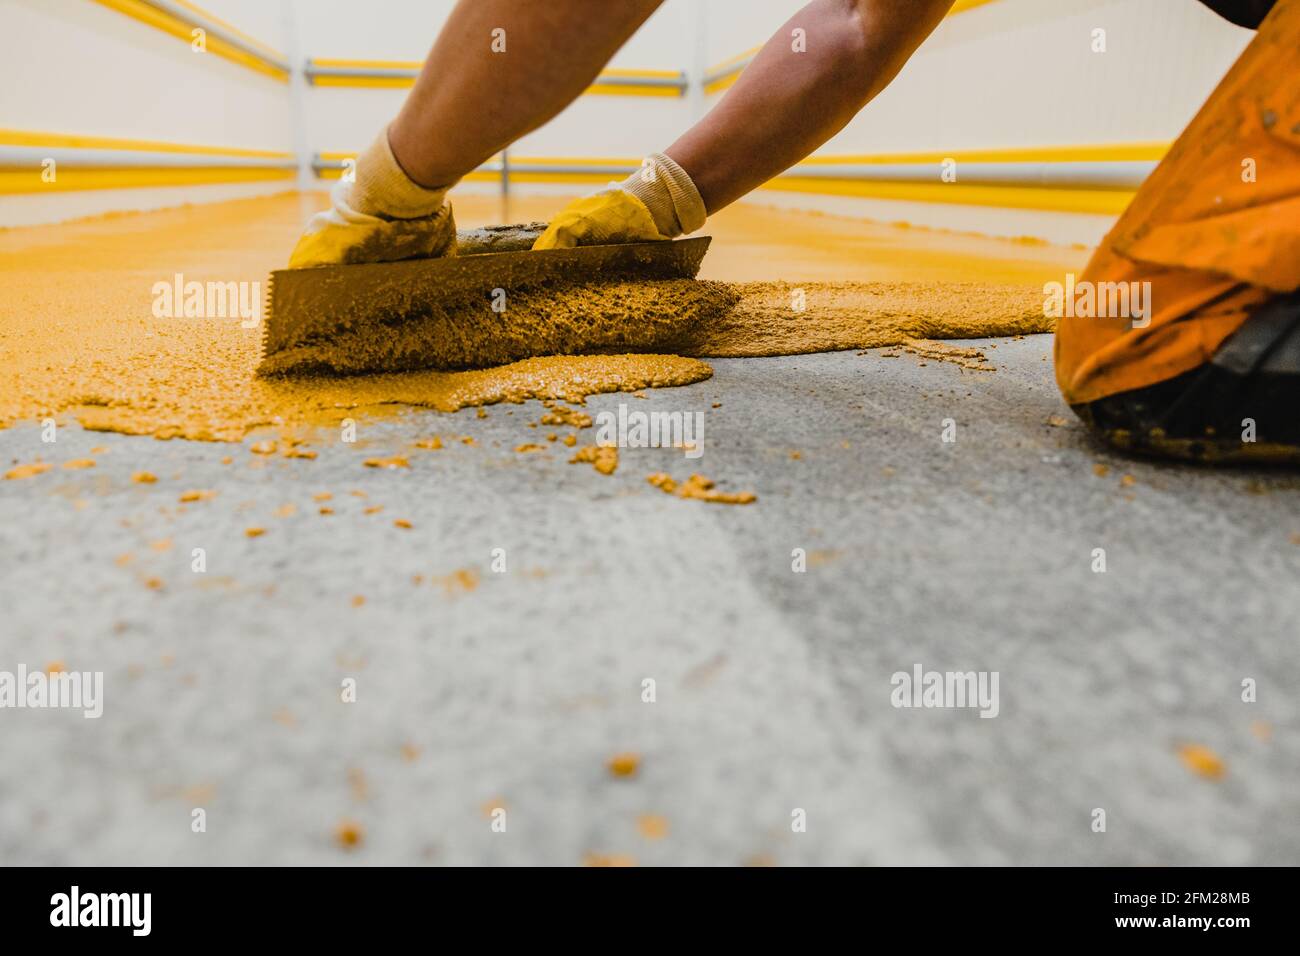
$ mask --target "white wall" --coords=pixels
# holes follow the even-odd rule
[[[0,128],[19,129],[285,151],[290,145],[287,86],[211,53],[194,53],[185,42],[90,0],[0,0]],[[274,46],[283,43],[277,31],[279,0],[205,0],[208,10]]]
[[[423,60],[452,4],[452,0],[368,0],[365,17],[359,17],[357,0],[292,0],[301,28],[301,48],[305,57],[378,60]],[[659,149],[692,121],[690,98],[584,95],[550,123],[514,144],[518,155],[577,157],[637,157]],[[406,95],[406,89],[322,87],[308,87],[305,99],[306,127],[312,152],[349,151],[363,149],[396,113]],[[616,55],[609,65],[618,68],[654,70],[687,70],[699,0],[669,0]]]
[[[821,152],[852,154],[1172,140],[1252,35],[1217,18],[1194,0],[999,0],[946,19],[890,87]],[[298,109],[293,87],[211,54],[195,54],[186,43],[90,0],[0,0],[0,128],[287,151],[349,151],[363,148],[397,110],[407,90],[301,86]],[[291,57],[296,68],[307,58],[422,60],[454,0],[199,0],[209,12]],[[800,7],[797,0],[669,0],[612,60],[614,68],[688,70],[694,82],[710,66],[760,44]],[[662,148],[719,98],[694,91],[687,97],[585,96],[513,148],[516,156],[632,158]],[[273,183],[72,193],[49,198],[49,216],[215,198],[284,188]],[[785,194],[779,200],[834,211],[966,228],[982,214],[967,208],[927,205],[914,210],[863,199]],[[0,224],[47,217],[40,196],[4,196]],[[1016,232],[1032,214],[984,215],[1002,231]],[[1107,29],[1107,53],[1090,52],[1091,30]],[[1094,217],[1088,238],[1101,229],[1106,217]]]
[[[1227,23],[1194,0],[1002,0],[949,17],[919,50],[897,79],[822,151],[829,153],[851,153],[975,149],[1011,146],[1104,144],[1174,139],[1254,34]],[[1106,29],[1106,53],[1092,53],[1092,29]]]
[[[186,42],[90,0],[0,0],[0,125],[1,129],[276,151],[292,151],[289,86],[210,53],[194,53]],[[122,209],[144,209],[280,191],[293,183],[269,182],[120,190],[96,190],[7,195],[0,198],[0,226],[52,221]],[[281,0],[205,0],[206,10],[277,49],[284,42]]]
[[[947,17],[890,86],[819,152],[824,156],[996,149],[1008,147],[1101,145],[1174,140],[1254,34],[1226,22],[1194,0],[999,0]],[[753,201],[958,230],[975,230],[997,235],[1031,235],[1063,242],[1096,243],[1114,220],[1106,216],[764,191],[753,195]],[[799,4],[785,0],[707,0],[705,26],[709,64],[715,65],[760,44],[797,11]],[[1092,30],[1106,30],[1106,53],[1091,52]]]

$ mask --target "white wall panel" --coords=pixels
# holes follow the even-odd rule
[[[0,0],[0,128],[284,151],[291,148],[288,85],[210,53],[194,53],[186,42],[89,0]],[[279,8],[278,0],[272,0],[264,6]]]

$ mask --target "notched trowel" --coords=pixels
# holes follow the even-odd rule
[[[694,279],[710,242],[710,237],[534,251],[530,248],[546,223],[494,227],[458,233],[458,254],[451,257],[273,271],[263,341],[262,374],[322,372],[351,373],[429,368],[449,369],[481,367],[556,352],[631,350],[640,343],[629,340],[629,331],[638,325],[627,316],[627,282]],[[579,286],[587,296],[583,309],[575,308],[571,292]]]

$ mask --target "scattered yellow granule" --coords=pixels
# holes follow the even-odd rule
[[[546,441],[549,443],[555,443],[558,438],[558,434],[553,432],[546,435]]]
[[[48,674],[64,673],[65,668],[64,661],[59,660],[48,663],[44,671]]]
[[[284,457],[288,458],[299,459],[313,460],[317,458],[317,452],[313,450],[304,448],[289,448],[284,453]]]
[[[409,468],[409,460],[404,456],[393,456],[386,458],[369,458],[364,461],[365,467],[390,469],[405,468]]]
[[[649,840],[660,840],[667,836],[669,829],[669,822],[665,816],[654,814],[643,814],[638,817],[637,824],[638,829],[642,836]]]
[[[611,774],[618,777],[629,777],[635,775],[639,769],[640,759],[638,754],[630,752],[623,752],[615,755],[608,760],[607,767]]]
[[[297,510],[296,504],[291,503],[286,503],[278,508],[274,513],[276,517],[280,517],[282,518],[289,517],[295,514]]]
[[[506,810],[507,808],[505,801],[498,798],[494,798],[483,802],[480,806],[480,812],[486,818],[491,818],[496,810]]]
[[[421,751],[417,746],[409,742],[405,742],[401,748],[401,754],[404,760],[408,762],[412,762],[418,758]]]
[[[335,512],[333,508],[323,506],[319,508],[319,514],[328,516],[329,515],[333,515]]]
[[[402,529],[412,529],[413,525],[408,519],[395,519],[393,523],[395,527]]]
[[[989,365],[984,354],[979,349],[954,346],[940,341],[908,338],[897,347],[915,355],[921,360],[916,364],[923,366],[927,364],[927,360],[946,362],[967,370],[980,371],[993,371],[993,367]]]
[[[575,434],[571,434],[564,437],[563,442],[566,446],[571,447],[575,446],[577,441],[577,437]]]
[[[320,502],[332,500],[333,496],[330,492],[325,491],[323,492],[319,492],[313,495],[313,500]]]
[[[1109,474],[1110,468],[1109,466],[1103,463],[1095,463],[1093,466],[1093,471],[1096,476],[1100,477],[1104,477]]]
[[[120,567],[123,567],[131,563],[135,559],[132,553],[123,553],[115,558],[115,564]]]
[[[359,498],[367,498],[368,496],[366,492],[361,490],[353,490],[349,492],[352,496]]]
[[[146,471],[139,471],[134,473],[131,478],[132,482],[136,483],[149,484],[156,483],[158,479],[153,473]]]
[[[828,564],[836,559],[840,556],[841,552],[837,550],[827,549],[815,549],[807,552],[807,564],[811,567],[819,567]]]
[[[664,492],[678,497],[722,504],[750,504],[757,500],[753,492],[723,492],[716,490],[714,481],[694,473],[684,482],[679,484],[666,473],[656,473],[648,476],[647,481]]]
[[[1194,744],[1189,744],[1179,747],[1179,755],[1186,767],[1193,772],[1203,777],[1211,779],[1218,779],[1223,777],[1225,773],[1225,767],[1221,759],[1211,750],[1205,746]]]
[[[789,455],[790,459],[795,461],[802,460],[802,453],[799,451],[792,451]]]
[[[1068,425],[1070,420],[1065,416],[1058,414],[1050,414],[1046,420],[1046,424],[1052,427],[1064,427]]]
[[[488,416],[488,412],[483,408],[481,407],[476,410],[476,418],[481,419],[486,419]]]
[[[460,439],[463,444],[470,446],[475,446],[476,444],[475,439],[471,436],[464,436]]]
[[[579,410],[551,402],[543,403],[549,410],[540,420],[540,425],[567,426],[577,428],[586,428],[592,426],[592,418],[587,414]]]
[[[1120,480],[1120,487],[1131,487],[1137,483],[1136,478],[1130,474],[1124,474]]]
[[[149,577],[144,580],[145,586],[152,590],[161,590],[164,586],[163,581],[156,577]]]
[[[533,443],[526,443],[516,446],[514,450],[518,453],[525,453],[536,452],[545,450],[545,446]]]
[[[5,480],[17,480],[36,476],[47,471],[52,467],[49,463],[37,462],[33,463],[19,465],[11,469],[4,474]]]
[[[335,828],[335,840],[342,847],[346,849],[354,849],[362,843],[364,838],[364,828],[356,821],[344,819]]]
[[[638,864],[632,856],[625,854],[604,854],[588,853],[584,856],[583,865],[590,867],[634,867]]]
[[[418,440],[414,443],[414,447],[429,450],[438,450],[443,448],[443,444],[439,436],[432,437]]]
[[[182,493],[179,498],[180,503],[187,503],[211,500],[216,495],[216,491],[206,490],[190,490]]]
[[[250,538],[255,538],[265,534],[265,528],[255,526],[246,528],[245,535]]]
[[[230,465],[233,461],[232,456],[223,456],[220,460],[221,464],[226,465]]]
[[[618,466],[619,461],[617,448],[612,446],[592,446],[580,447],[569,463],[590,463],[596,471],[607,476],[614,474]]]
[[[276,441],[272,440],[262,440],[251,445],[249,450],[254,454],[263,455],[270,455],[275,453],[278,446]]]
[[[459,569],[451,574],[437,578],[431,579],[431,583],[441,583],[446,593],[450,595],[459,591],[470,592],[476,589],[479,583],[479,576],[476,570],[470,569]]]
[[[96,467],[96,463],[94,459],[73,459],[63,463],[62,467],[67,470],[82,470]]]
[[[362,595],[354,595],[351,600],[352,607],[359,607],[363,605],[367,599]]]
[[[150,548],[155,551],[160,552],[165,552],[171,549],[173,545],[173,542],[171,538],[165,538],[156,540],[150,543]]]
[[[369,789],[367,780],[363,770],[354,767],[348,769],[347,774],[353,798],[358,801],[363,801],[369,798]]]
[[[376,514],[382,512],[384,506],[380,505],[372,505],[363,509],[363,514],[367,515]]]

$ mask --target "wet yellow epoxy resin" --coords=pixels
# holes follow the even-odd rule
[[[444,410],[532,398],[580,402],[587,394],[689,384],[712,374],[702,357],[782,354],[902,343],[905,339],[999,335],[1046,330],[1039,292],[1043,282],[1083,263],[1084,252],[935,233],[927,251],[919,231],[740,205],[710,221],[714,242],[701,276],[735,281],[780,275],[786,282],[742,282],[732,287],[740,303],[677,334],[670,354],[541,357],[482,371],[389,373],[347,377],[258,378],[262,330],[257,323],[268,274],[282,266],[306,216],[324,204],[323,195],[286,195],[0,231],[0,426],[69,414],[90,429],[204,440],[238,441],[255,428],[324,425],[381,405],[420,405]],[[463,196],[455,202],[459,224],[469,228],[501,218],[496,199]],[[560,196],[512,202],[514,219],[544,219],[566,201]],[[205,292],[198,300],[185,293],[197,287]]]

